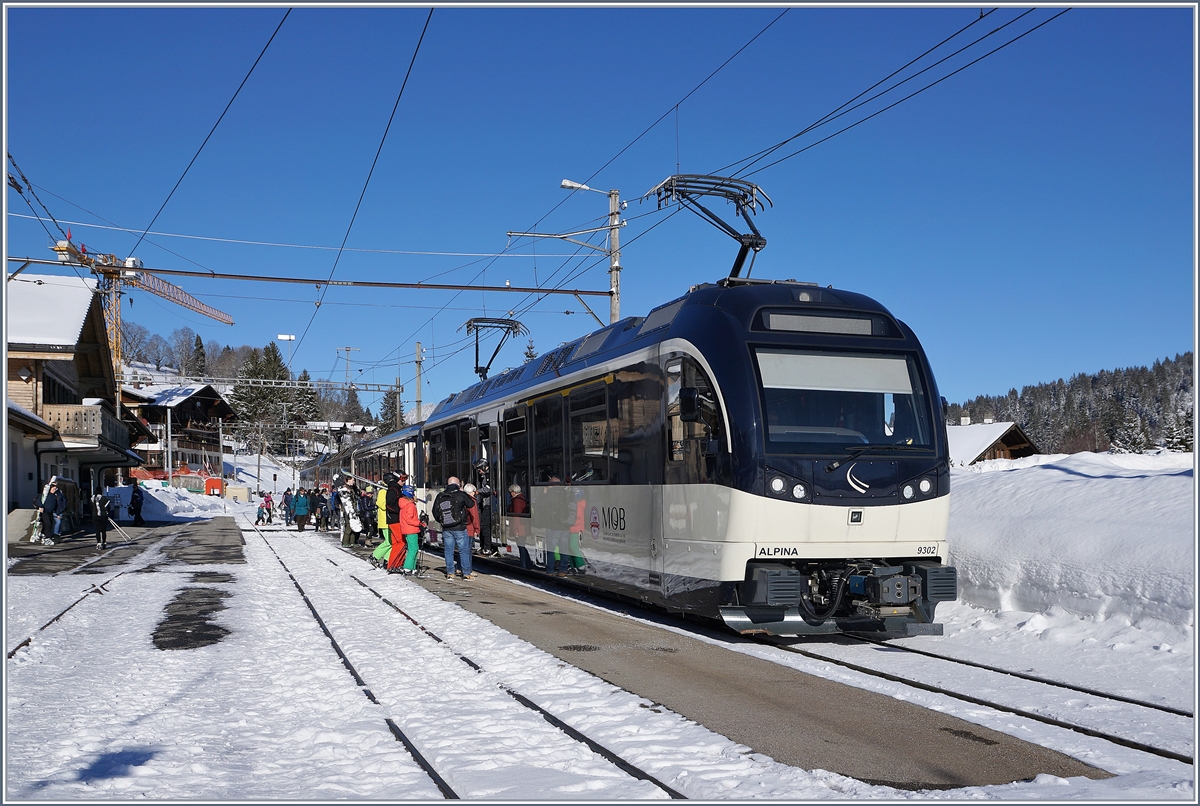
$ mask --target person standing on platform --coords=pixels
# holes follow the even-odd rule
[[[130,514],[133,518],[133,526],[137,527],[144,526],[145,522],[141,515],[144,501],[144,496],[139,483],[136,479],[131,479],[132,488],[130,502],[128,509]]]
[[[466,528],[469,544],[473,550],[476,539],[480,537],[480,522],[478,496],[478,491],[474,484],[468,483],[463,486],[463,492],[467,494],[472,500],[472,505],[468,508],[467,515]]]
[[[513,483],[508,489],[511,500],[510,511],[513,516],[513,531],[517,542],[520,564],[523,569],[532,570],[535,564],[529,552],[528,545],[529,524],[527,515],[529,511],[528,502],[520,486]]]
[[[384,486],[377,490],[374,499],[375,515],[374,519],[382,541],[390,544],[391,540],[387,509],[387,498],[390,485],[389,480],[394,471],[386,471],[383,476]]]
[[[108,500],[101,491],[97,491],[91,499],[93,524],[96,534],[96,548],[106,548],[110,513]]]
[[[455,555],[456,549],[461,562],[463,578],[467,580],[473,579],[472,566],[471,544],[466,531],[467,511],[475,502],[460,488],[460,481],[457,477],[451,476],[446,487],[435,499],[433,505],[433,516],[442,527],[442,536],[446,569],[446,578],[452,581],[455,577]]]
[[[285,490],[281,502],[285,524],[285,527],[291,525],[293,518],[293,495],[290,487]]]
[[[304,488],[299,488],[293,502],[293,511],[297,527],[297,531],[303,532],[310,516],[310,498]]]

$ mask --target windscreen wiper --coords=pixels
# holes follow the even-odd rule
[[[899,443],[879,445],[869,445],[860,449],[856,450],[847,456],[841,459],[833,461],[824,468],[826,473],[830,473],[842,465],[870,451],[883,450],[924,450],[924,446],[913,446],[910,439]]]

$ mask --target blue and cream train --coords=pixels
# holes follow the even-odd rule
[[[703,285],[641,317],[627,318],[446,398],[423,423],[358,446],[306,469],[301,482],[310,487],[341,466],[373,479],[389,469],[406,470],[426,503],[454,476],[493,488],[493,533],[502,561],[517,562],[522,547],[541,566],[556,553],[572,555],[576,582],[687,614],[721,619],[736,631],[791,635],[845,631],[940,635],[934,616],[936,604],[957,597],[956,571],[946,564],[949,480],[944,407],[923,349],[913,332],[878,303],[860,294],[798,282],[728,279]],[[526,499],[515,504],[510,487]]]

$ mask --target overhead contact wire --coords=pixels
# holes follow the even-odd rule
[[[266,44],[240,84],[223,111],[176,183],[151,221],[136,242],[130,252],[135,251],[151,228],[181,183],[232,105],[234,101],[265,54],[280,29],[292,11],[290,7],[282,18]]]
[[[840,112],[854,102],[949,42],[994,12],[995,7],[972,21],[910,61],[875,83],[794,135],[778,143],[751,156],[717,169],[718,174],[747,160],[754,160],[738,170],[734,176],[751,167],[754,163],[804,134],[829,121]],[[887,90],[894,89],[898,84]],[[976,40],[972,45],[981,40]]]
[[[325,285],[323,287],[311,318],[295,346],[297,350],[303,342],[317,314],[328,290],[328,282],[332,280],[361,206],[399,105],[433,14],[434,9],[431,7],[415,48],[382,137],[348,226]]]
[[[887,111],[935,86],[1012,44],[1051,22],[1072,9],[1066,8],[1044,21],[942,77],[879,110],[821,139],[770,163],[745,174],[742,176],[752,176],[802,153]]]

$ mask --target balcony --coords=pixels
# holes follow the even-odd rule
[[[39,416],[56,429],[65,441],[95,442],[98,446],[102,442],[123,451],[130,447],[129,430],[115,416],[99,405],[43,404]]]

